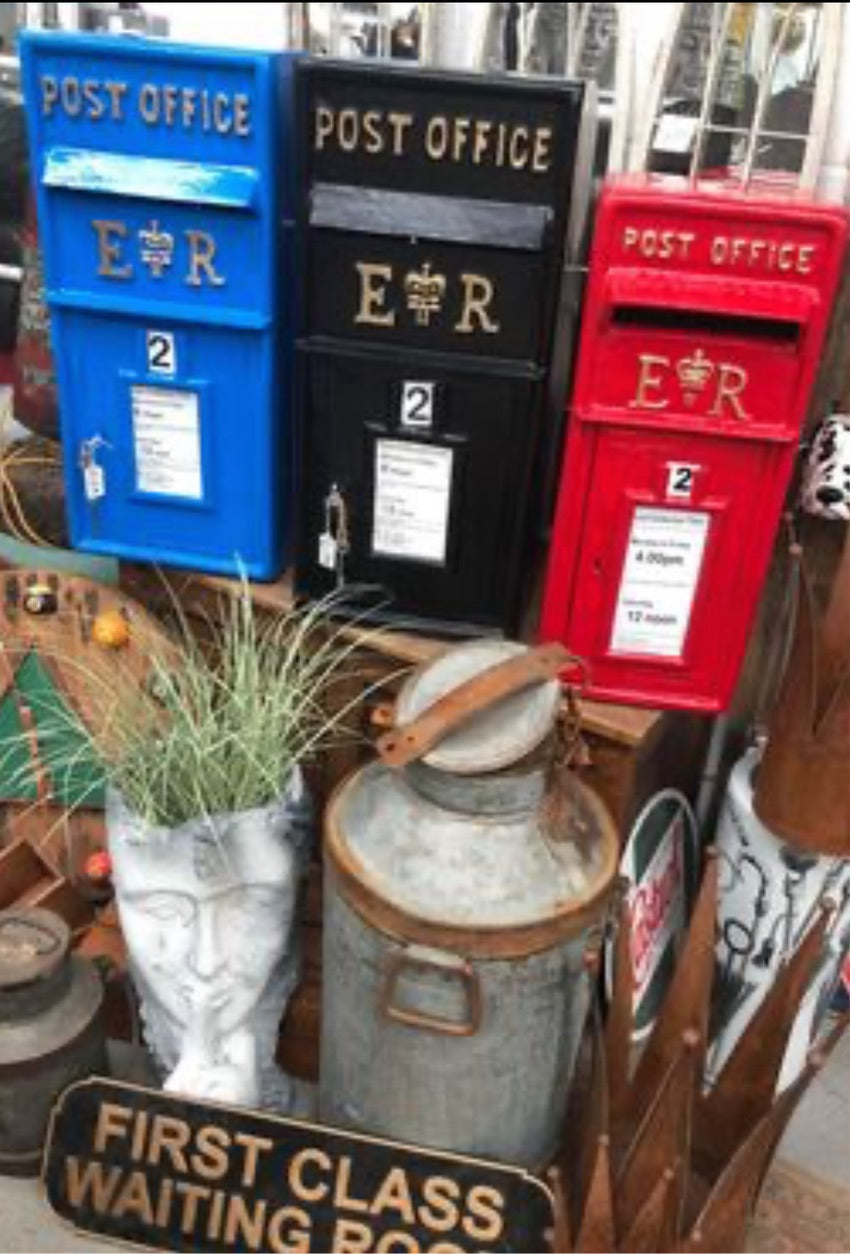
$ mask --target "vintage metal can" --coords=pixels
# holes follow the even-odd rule
[[[400,772],[378,762],[361,768],[339,788],[326,815],[324,969],[320,1106],[323,1118],[338,1125],[538,1168],[555,1150],[589,997],[586,952],[602,918],[619,859],[616,830],[601,801],[574,778],[558,772],[560,806],[553,805],[553,736],[562,697],[555,680],[526,688],[482,711]],[[396,722],[408,725],[470,678],[526,651],[522,646],[495,640],[456,647],[412,676],[399,697]]]
[[[61,918],[49,911],[32,907],[16,907],[0,912],[0,1173],[33,1176],[39,1171],[42,1149],[52,1105],[63,1089],[76,1080],[106,1069],[106,1042],[102,1018],[103,986],[97,971],[88,960],[70,953],[70,930]]]

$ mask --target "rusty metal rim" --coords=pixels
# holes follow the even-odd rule
[[[423,944],[485,960],[520,958],[544,951],[581,934],[602,912],[617,879],[620,852],[616,827],[602,801],[577,778],[573,782],[596,821],[604,844],[603,864],[593,888],[583,896],[575,898],[567,907],[538,922],[517,925],[465,928],[416,916],[387,900],[369,880],[369,873],[342,839],[337,818],[348,791],[353,788],[366,766],[360,768],[337,785],[327,803],[324,824],[324,850],[326,871],[333,871],[341,896],[369,925],[403,943]]]

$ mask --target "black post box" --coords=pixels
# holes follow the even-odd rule
[[[520,80],[314,60],[296,66],[301,162],[302,337],[298,344],[300,481],[296,589],[310,597],[347,587],[354,607],[370,604],[381,618],[445,631],[516,630],[544,484],[543,456],[562,406],[571,331],[578,287],[574,277],[588,205],[595,120],[586,84],[551,80]]]

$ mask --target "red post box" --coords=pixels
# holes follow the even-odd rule
[[[597,217],[568,437],[544,600],[541,637],[561,640],[589,663],[591,697],[716,713],[730,701],[768,562],[840,273],[848,234],[845,211],[796,196],[781,196],[662,177],[640,176],[613,180],[603,192]]]

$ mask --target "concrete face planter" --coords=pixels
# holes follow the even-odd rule
[[[296,769],[281,800],[264,808],[194,820],[174,829],[151,827],[129,811],[114,791],[107,798],[107,819],[117,905],[132,972],[141,1000],[146,1040],[165,1076],[164,1088],[192,1096],[286,1111],[292,1107],[292,1081],[273,1063],[279,1023],[298,976],[296,909],[312,831],[310,806],[300,772]]]

